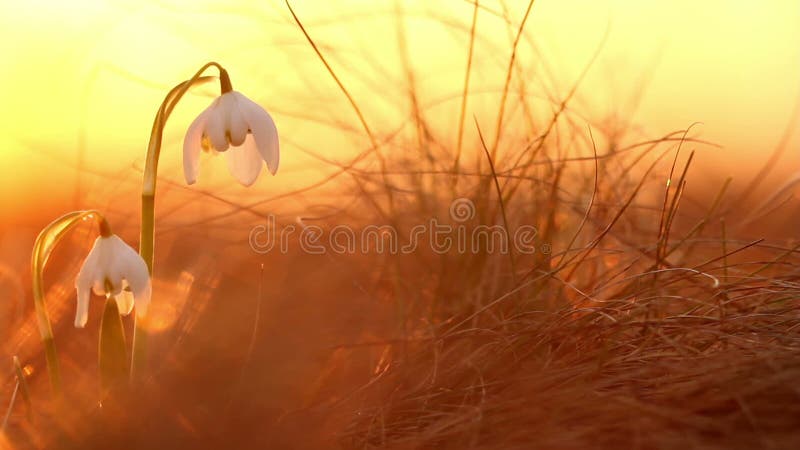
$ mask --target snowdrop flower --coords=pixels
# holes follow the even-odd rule
[[[117,236],[111,233],[104,220],[101,224],[101,234],[96,240],[81,268],[75,282],[78,303],[74,326],[82,329],[87,324],[90,290],[99,296],[109,295],[114,296],[121,315],[128,315],[135,306],[137,317],[144,317],[150,302],[152,287],[147,265],[137,252]]]
[[[200,151],[225,152],[229,171],[242,185],[249,186],[255,182],[260,174],[264,161],[272,175],[276,173],[279,163],[279,145],[277,129],[271,116],[260,106],[237,91],[223,89],[223,93],[191,123],[185,136],[183,151],[184,172],[187,184],[195,184],[198,175]]]

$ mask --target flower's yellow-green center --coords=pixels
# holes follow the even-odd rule
[[[209,152],[213,150],[213,146],[210,141],[207,135],[203,133],[201,140],[201,146],[203,151]]]
[[[104,285],[105,293],[106,297],[110,297],[113,293],[115,289],[113,284],[110,279],[106,277],[104,280]]]

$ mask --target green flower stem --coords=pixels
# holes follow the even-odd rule
[[[98,349],[98,363],[101,385],[101,398],[105,400],[116,396],[119,389],[125,385],[129,369],[126,349],[124,329],[116,300],[110,294],[114,289],[107,284],[106,289],[107,293],[104,311],[101,319]]]
[[[147,195],[143,194],[142,197],[140,250],[140,254],[146,263],[152,278],[153,270],[154,238],[154,202],[155,198],[154,194]],[[137,315],[135,319],[132,346],[132,357],[130,371],[131,380],[134,380],[138,378],[146,360],[147,328],[146,323],[146,319]]]
[[[46,292],[44,287],[43,272],[52,250],[69,230],[86,219],[93,217],[99,218],[101,234],[107,227],[107,223],[102,215],[96,210],[70,212],[55,220],[46,226],[37,237],[33,249],[31,261],[34,306],[38,327],[45,350],[47,368],[52,390],[56,397],[60,397],[62,393],[62,382],[52,328],[46,306],[45,297]]]
[[[226,70],[216,62],[209,62],[200,68],[192,78],[177,85],[167,94],[157,113],[152,127],[146,155],[142,194],[140,254],[146,263],[152,278],[154,269],[153,264],[154,259],[155,197],[158,165],[165,124],[172,111],[184,94],[194,85],[208,81],[216,78],[202,75],[209,67],[216,67],[219,71],[220,88],[222,93],[228,92],[232,90],[231,82]],[[139,379],[144,369],[146,361],[147,331],[146,318],[136,317],[134,329],[131,369],[131,380]]]

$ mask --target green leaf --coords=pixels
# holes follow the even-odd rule
[[[100,214],[94,210],[71,212],[57,219],[44,228],[37,237],[33,249],[31,263],[34,303],[38,326],[45,349],[45,354],[50,381],[54,393],[59,396],[61,392],[61,379],[52,329],[46,307],[43,275],[45,267],[50,255],[57,244],[69,230],[86,219]]]
[[[116,301],[112,296],[106,299],[100,327],[100,333],[98,353],[98,361],[102,394],[101,398],[113,397],[120,389],[125,387],[128,379],[129,367],[129,360],[127,355],[124,329]]]

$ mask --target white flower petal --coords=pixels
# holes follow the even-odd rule
[[[84,328],[88,320],[88,312],[90,295],[91,293],[88,285],[79,285],[77,288],[77,304],[76,315],[74,325],[77,328]]]
[[[149,272],[146,263],[136,251],[116,236],[111,236],[116,239],[115,244],[115,254],[116,258],[113,267],[119,269],[126,283],[130,288],[132,293],[135,307],[137,311],[137,315],[142,315],[146,312],[150,299],[152,287]]]
[[[231,148],[226,154],[226,159],[230,173],[244,186],[250,186],[256,181],[261,172],[264,163],[257,149],[253,135],[247,135],[243,145],[240,147]]]
[[[230,145],[239,147],[243,145],[248,134],[249,127],[245,118],[245,116],[237,102],[231,109],[230,112],[228,128],[230,140]],[[232,97],[235,103],[236,97]]]
[[[275,124],[269,113],[260,106],[240,93],[234,91],[239,105],[246,121],[255,139],[256,145],[259,152],[273,175],[277,172],[279,164],[279,142],[277,129]]]
[[[194,120],[189,127],[184,138],[183,149],[183,159],[184,173],[187,184],[191,185],[195,183],[199,172],[200,160],[200,155],[202,148],[202,138],[207,120],[210,112],[216,103],[216,101],[199,115]]]
[[[219,96],[219,105],[218,110],[223,121],[225,136],[228,143],[229,147],[241,146],[247,134],[247,125],[238,105],[237,98],[232,92],[228,92]]]
[[[134,295],[134,299],[136,314],[137,318],[144,318],[146,315],[150,304],[152,293],[152,285],[149,278],[145,288],[139,292]]]
[[[79,328],[84,327],[88,319],[88,304],[92,289],[95,287],[95,280],[100,269],[98,264],[104,241],[98,237],[95,241],[91,250],[85,259],[77,276],[75,283],[77,294],[77,304],[76,315],[74,325]]]
[[[205,132],[212,145],[215,150],[222,152],[226,151],[229,146],[226,136],[226,131],[225,127],[226,123],[225,115],[225,111],[221,104],[219,104],[210,111],[208,119],[206,123]]]
[[[107,239],[112,240],[114,260],[109,263],[109,272],[115,275],[119,274],[125,280],[120,282],[120,288],[124,285],[130,286],[131,290],[135,293],[139,290],[143,289],[145,284],[149,281],[149,275],[146,264],[139,254],[119,237],[113,235]]]
[[[92,290],[95,295],[100,296],[105,296],[106,290],[105,292],[104,281],[102,278],[96,278],[93,283],[92,286]]]
[[[112,290],[105,293],[115,296],[119,294],[122,290],[133,260],[142,260],[137,252],[116,235],[110,235],[106,240],[106,251],[101,256],[100,263],[103,269],[103,286],[110,282]]]
[[[93,244],[93,245],[83,263],[76,279],[76,287],[84,286],[89,287],[93,284],[96,272],[98,268],[98,262],[100,251],[98,247],[102,247],[102,238],[98,237]]]
[[[88,315],[88,304],[91,290],[100,295],[106,295],[106,284],[111,282],[113,290],[107,294],[114,295],[121,314],[129,314],[133,307],[137,307],[137,314],[144,314],[149,304],[152,289],[148,270],[146,264],[137,252],[116,235],[97,238],[76,279],[76,286],[78,293],[78,305],[75,322],[75,327],[81,327],[85,325]],[[142,311],[138,311],[140,302],[142,306]],[[130,292],[123,289],[129,286]]]

